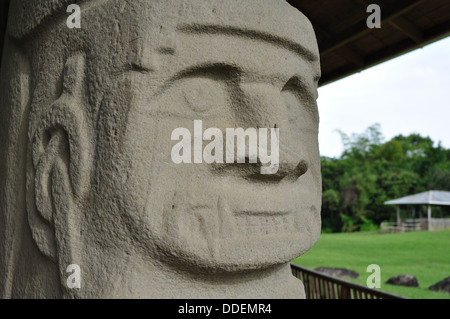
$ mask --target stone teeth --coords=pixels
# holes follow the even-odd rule
[[[247,214],[235,214],[235,220],[240,234],[244,237],[262,236],[273,235],[279,235],[288,234],[295,230],[294,225],[294,217],[290,214],[251,214],[245,213]]]
[[[217,206],[218,215],[219,229],[219,234],[220,238],[233,238],[235,232],[236,226],[234,218],[231,211],[221,196],[219,196]]]
[[[166,206],[164,210],[162,225],[162,231],[166,238],[165,240],[174,241],[181,236],[184,230],[183,223],[180,223],[180,213],[178,207],[172,206]]]

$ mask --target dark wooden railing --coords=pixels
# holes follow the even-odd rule
[[[353,283],[334,277],[291,263],[291,268],[293,275],[301,280],[305,286],[306,298],[309,299],[407,299],[407,298],[378,290],[369,288],[358,284]]]

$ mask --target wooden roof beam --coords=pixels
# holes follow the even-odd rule
[[[350,42],[369,33],[373,29],[369,29],[365,24],[366,22],[365,20],[360,23],[354,25],[350,27],[345,31],[334,37],[332,41],[324,46],[321,51],[322,56],[329,53],[338,48],[349,43]],[[385,8],[381,8],[381,14],[382,24],[390,21],[417,6],[426,0],[415,0],[411,1],[401,0],[397,0],[392,7]],[[364,4],[364,2],[359,1],[360,4]]]
[[[340,54],[342,54],[346,60],[352,63],[361,68],[365,66],[365,62],[363,57],[355,52],[355,51],[351,49],[347,46],[343,46],[339,48],[338,52],[335,53]]]
[[[413,24],[407,20],[400,16],[388,22],[390,23],[390,24],[402,32],[417,43],[422,43],[424,39],[423,34],[419,28],[418,28]]]

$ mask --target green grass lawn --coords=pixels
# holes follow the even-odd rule
[[[370,232],[326,234],[322,234],[314,247],[306,253],[292,262],[312,269],[319,267],[337,267],[350,269],[359,273],[360,279],[351,281],[365,286],[367,278],[371,273],[365,271],[370,264],[379,264],[381,271],[381,290],[410,298],[421,299],[437,299],[443,298],[450,299],[450,294],[431,291],[427,288],[450,275],[450,230],[443,231],[421,231],[391,234],[382,234]],[[401,274],[409,274],[414,276],[418,279],[419,287],[405,287],[386,284],[387,280],[392,276]]]

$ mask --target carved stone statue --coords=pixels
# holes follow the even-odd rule
[[[77,1],[80,7],[80,28],[67,26],[69,0],[17,0],[11,2],[1,66],[0,103],[0,294],[8,298],[303,298],[303,284],[291,274],[289,262],[312,247],[320,233],[321,182],[318,137],[317,83],[320,75],[318,48],[312,26],[305,16],[283,1],[261,0],[149,1],[95,0]],[[177,127],[194,131],[194,121],[202,120],[202,127],[224,132],[229,128],[277,128],[279,133],[279,165],[273,174],[261,174],[261,162],[208,162],[175,163],[171,157],[175,142],[170,135]],[[79,271],[73,285],[72,269]]]

